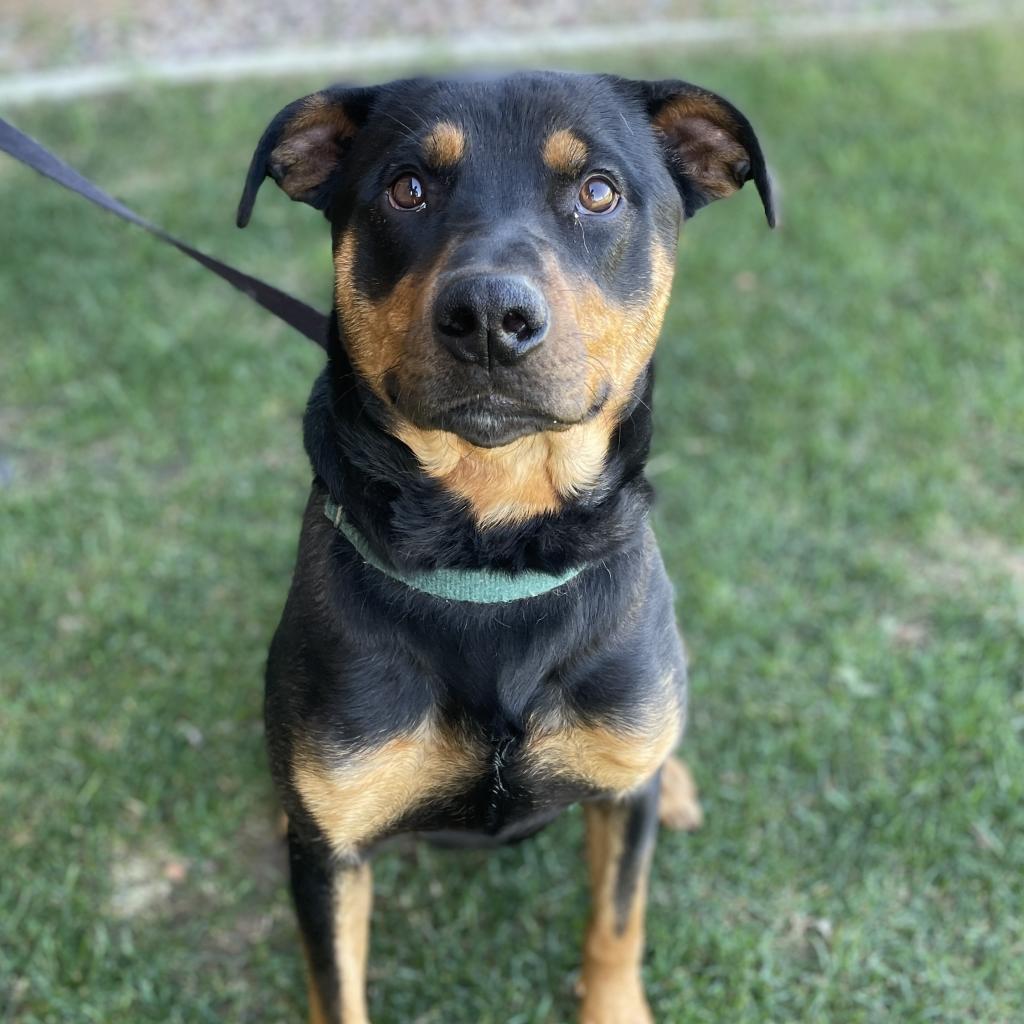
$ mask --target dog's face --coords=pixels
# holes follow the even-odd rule
[[[332,223],[337,307],[343,342],[353,367],[390,411],[392,431],[407,440],[441,432],[479,450],[503,446],[525,435],[564,431],[593,422],[608,434],[652,355],[667,300],[682,217],[754,180],[771,224],[773,217],[767,173],[757,140],[745,117],[719,96],[680,82],[638,82],[597,75],[527,73],[492,79],[406,80],[369,88],[334,87],[288,105],[268,127],[254,156],[239,210],[239,224],[247,223],[259,184],[269,175],[292,197],[324,210]]]

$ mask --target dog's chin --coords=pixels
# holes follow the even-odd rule
[[[475,403],[449,410],[432,417],[434,429],[441,429],[456,435],[470,444],[480,448],[498,448],[533,434],[566,429],[573,424],[543,413],[492,403]]]
[[[530,435],[548,432],[564,431],[593,417],[603,405],[604,397],[581,415],[577,413],[566,416],[541,408],[531,407],[506,396],[491,394],[437,408],[424,408],[394,401],[395,408],[401,416],[417,427],[427,430],[442,430],[453,434],[475,447],[489,449],[505,446]]]

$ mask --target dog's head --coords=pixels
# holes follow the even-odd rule
[[[774,223],[770,186],[761,148],[748,121],[736,108],[715,94],[680,81],[641,82],[601,75],[526,73],[497,78],[450,80],[411,79],[374,87],[333,87],[296,101],[282,110],[266,130],[254,154],[238,212],[238,225],[246,225],[261,181],[270,175],[289,196],[323,210],[332,224],[337,310],[341,337],[352,366],[389,410],[389,429],[420,453],[430,438],[444,435],[463,451],[499,448],[527,435],[572,431],[590,423],[605,442],[651,358],[667,302],[680,223],[703,206],[754,180],[770,224]]]

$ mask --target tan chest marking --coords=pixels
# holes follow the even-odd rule
[[[404,422],[395,433],[414,453],[425,472],[444,483],[445,487],[467,501],[476,521],[482,526],[521,521],[560,509],[565,499],[594,485],[603,469],[609,432],[604,423],[592,422],[571,427],[563,431],[536,433],[494,449],[477,448],[451,432],[437,430],[423,430]]]
[[[651,778],[672,752],[682,732],[682,717],[677,702],[653,711],[648,722],[630,729],[614,728],[604,724],[566,723],[557,728],[536,732],[527,742],[524,755],[531,773],[556,775],[576,779],[603,791],[625,793],[635,789]]]
[[[482,769],[485,755],[466,738],[441,728],[428,719],[411,732],[392,739],[372,749],[352,752],[343,762],[332,764],[309,748],[297,752],[293,768],[293,780],[304,805],[339,856],[356,852],[360,846],[379,837],[388,827],[424,801],[457,791]]]

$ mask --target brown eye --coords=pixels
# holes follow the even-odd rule
[[[425,191],[419,178],[409,172],[402,175],[393,182],[389,188],[387,194],[389,201],[394,208],[406,211],[416,211],[426,207]]]
[[[579,205],[586,211],[590,213],[608,213],[617,206],[619,199],[619,194],[608,179],[599,175],[595,175],[588,178],[581,187],[578,198]]]

